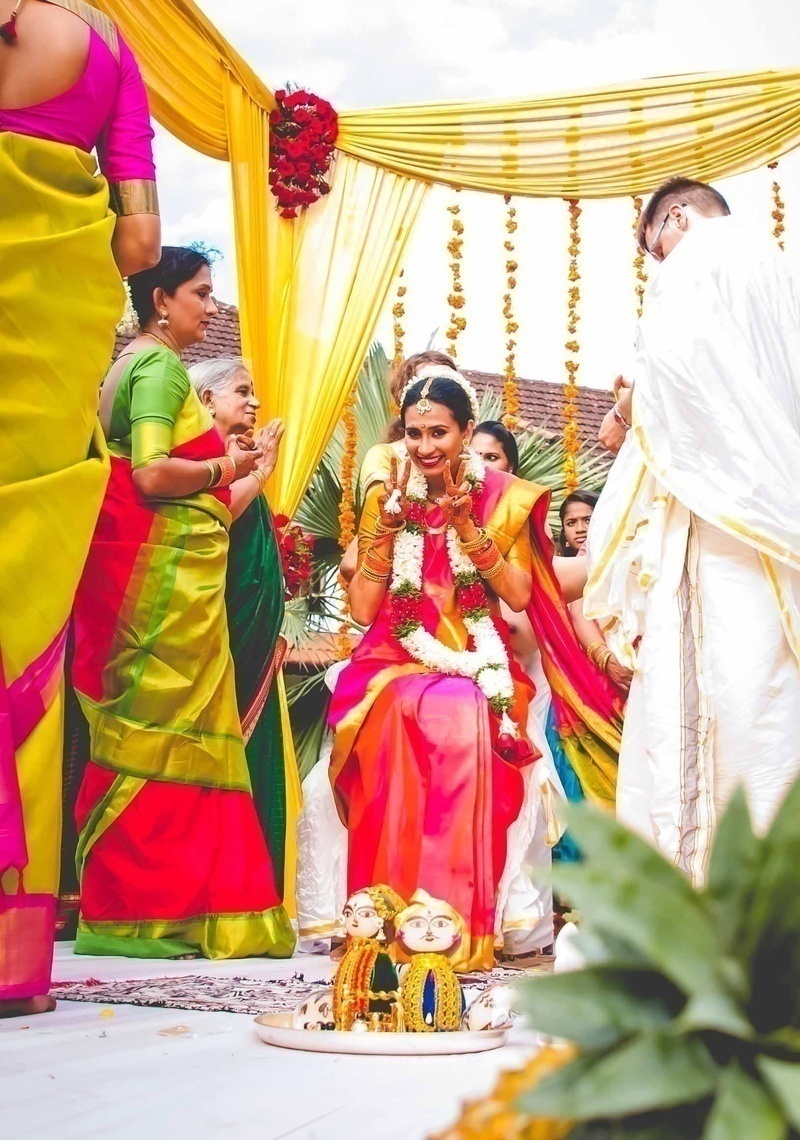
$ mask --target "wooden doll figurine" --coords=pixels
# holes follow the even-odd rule
[[[396,1031],[403,1029],[402,1012],[399,1003],[399,986],[396,968],[388,951],[389,946],[394,940],[394,919],[406,903],[386,885],[380,884],[356,892],[349,897],[343,911],[343,918],[347,936],[347,947],[336,972],[333,995],[333,1007],[336,1030],[351,1030],[357,1025],[368,1029]]]
[[[459,914],[446,902],[432,898],[422,889],[415,892],[408,907],[396,917],[397,944],[410,958],[409,963],[401,968],[401,998],[406,1030],[419,1032],[454,1031],[459,1030],[464,1006],[463,994],[451,961],[461,942],[465,929],[465,923]]]

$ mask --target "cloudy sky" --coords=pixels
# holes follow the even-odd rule
[[[370,0],[306,0],[293,6],[264,5],[263,0],[200,0],[200,6],[271,87],[294,82],[325,96],[340,108],[435,100],[519,96],[585,88],[649,76],[704,71],[800,67],[800,5],[794,0],[603,0]],[[629,352],[634,322],[630,200],[586,203],[584,218],[582,355],[584,383],[606,386]],[[565,315],[566,208],[562,202],[518,200],[517,259],[520,265],[515,301],[520,326],[518,364],[521,375],[561,381]],[[227,165],[197,155],[159,130],[156,149],[167,242],[201,239],[223,252],[216,272],[218,297],[236,301],[235,268]],[[458,345],[461,364],[490,371],[502,370],[503,204],[496,196],[461,194],[466,229],[463,266],[468,326]],[[439,188],[430,193],[406,259],[408,352],[441,340],[447,323],[448,259],[445,246],[452,192]],[[762,170],[721,184],[734,209],[769,227],[771,175]],[[787,255],[800,271],[800,151],[781,162],[780,175],[787,207]],[[387,312],[377,334],[389,347],[391,323]]]

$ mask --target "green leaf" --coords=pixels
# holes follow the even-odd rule
[[[718,1091],[702,1135],[702,1140],[784,1140],[788,1133],[788,1125],[778,1108],[762,1085],[744,1072],[738,1064],[732,1063],[723,1070],[719,1080]]]
[[[758,1057],[756,1061],[756,1066],[793,1128],[800,1131],[800,1064],[781,1061],[767,1057]]]
[[[585,803],[571,808],[567,815],[575,839],[585,856],[585,862],[553,868],[556,887],[581,911],[586,926],[611,932],[624,931],[624,940],[642,952],[648,960],[689,995],[719,988],[716,965],[720,950],[713,923],[701,897],[692,888],[687,878],[645,841],[622,827],[611,814]]]
[[[759,1032],[769,1033],[783,1026],[800,1026],[800,892],[797,888],[797,869],[800,864],[800,779],[788,792],[769,831],[761,840],[761,860],[742,938],[742,957],[747,962],[753,981],[753,992],[749,1012]]]
[[[711,855],[706,891],[710,899],[719,935],[726,949],[735,950],[748,921],[748,908],[754,896],[761,859],[761,845],[753,833],[744,789],[740,785],[731,799],[719,824]]]
[[[683,995],[660,975],[650,971],[622,970],[604,967],[593,967],[570,973],[537,977],[518,985],[520,1011],[527,1015],[533,1028],[551,1036],[567,1040],[589,1049],[613,1044],[637,1031],[666,1023],[683,1004]]]
[[[677,1020],[675,1028],[681,1032],[700,1031],[714,1031],[745,1041],[751,1041],[755,1036],[755,1031],[750,1021],[734,998],[723,990],[711,989],[705,992],[694,994]]]
[[[584,1120],[598,1118],[631,1116],[664,1108],[696,1102],[711,1094],[716,1084],[718,1070],[704,1044],[696,1037],[676,1037],[666,1032],[646,1031],[620,1045],[611,1051],[586,1053],[548,1076],[520,1099],[518,1108],[535,1116]]]

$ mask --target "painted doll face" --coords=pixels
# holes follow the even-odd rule
[[[383,931],[383,920],[377,912],[375,905],[367,891],[361,891],[353,895],[348,899],[343,911],[343,919],[346,932],[352,939],[362,939],[377,938]]]
[[[404,920],[402,926],[398,931],[398,938],[409,953],[435,953],[446,954],[460,941],[461,935],[454,913],[446,906],[433,900],[430,904],[415,906]]]

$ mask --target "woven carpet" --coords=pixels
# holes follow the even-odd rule
[[[178,977],[164,977],[119,981],[104,981],[92,978],[77,982],[58,982],[53,985],[52,992],[57,999],[104,1004],[118,1004],[256,1015],[263,1013],[291,1012],[315,990],[326,984],[318,979],[307,980],[302,972],[288,978],[268,979],[248,977],[210,977],[202,975],[189,975]],[[495,982],[522,978],[533,971],[499,968],[488,974],[462,975],[461,980],[469,999]]]

